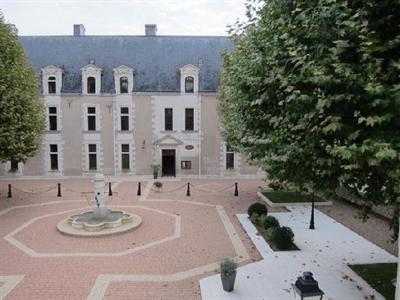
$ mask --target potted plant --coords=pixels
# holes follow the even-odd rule
[[[154,164],[156,165],[152,165],[153,171],[153,178],[156,179],[158,178],[158,173],[160,170],[160,165],[158,164]]]
[[[162,187],[162,182],[158,181],[155,181],[154,184],[155,188],[156,186],[157,191],[161,191],[160,190]]]
[[[220,269],[222,285],[224,290],[228,292],[231,292],[234,288],[234,284],[235,282],[237,265],[233,260],[227,259],[220,263]]]

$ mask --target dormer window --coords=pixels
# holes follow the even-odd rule
[[[114,74],[115,90],[116,94],[128,94],[132,92],[133,90],[133,68],[130,67],[125,65],[122,65],[114,69]]]
[[[48,93],[51,94],[55,94],[56,92],[56,78],[54,76],[50,76],[48,79]]]
[[[128,78],[125,76],[124,76],[120,78],[120,91],[121,95],[123,93],[128,93],[129,86],[128,85]]]
[[[194,78],[191,76],[187,76],[185,79],[185,93],[193,93],[194,91]]]
[[[88,77],[87,80],[87,93],[90,94],[95,94],[96,92],[96,79],[93,77]]]
[[[180,68],[181,84],[180,89],[181,93],[197,93],[199,88],[199,74],[200,68],[195,65],[190,64],[184,66]]]
[[[53,65],[49,65],[42,69],[42,80],[43,94],[47,95],[50,94],[54,95],[55,94],[60,94],[61,92],[62,80],[62,69],[58,67]]]
[[[89,64],[82,68],[81,67],[82,77],[82,94],[96,94],[96,95],[100,94],[101,88],[101,77],[102,69],[93,63],[95,62],[93,61]]]

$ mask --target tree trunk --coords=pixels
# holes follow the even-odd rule
[[[399,225],[399,229],[398,246],[398,253],[397,270],[397,276],[396,285],[395,300],[400,299],[400,244],[399,240],[400,236],[400,227]],[[398,220],[400,223],[400,216],[399,214]]]

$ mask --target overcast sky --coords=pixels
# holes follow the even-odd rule
[[[87,35],[144,35],[144,24],[157,24],[159,35],[226,35],[226,26],[235,22],[237,18],[245,20],[245,0],[107,0],[0,0],[0,7],[7,22],[16,24],[20,35],[72,35],[72,24],[84,23]]]

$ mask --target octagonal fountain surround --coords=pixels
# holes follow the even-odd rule
[[[94,181],[95,185],[96,203],[96,207],[90,211],[86,211],[76,215],[73,215],[59,222],[56,229],[65,234],[79,236],[101,236],[125,232],[131,230],[140,226],[142,222],[141,216],[123,211],[114,211],[107,208],[104,195],[105,191],[105,185],[104,176],[101,174],[96,174]]]

